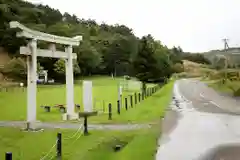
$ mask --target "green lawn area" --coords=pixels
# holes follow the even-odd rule
[[[160,134],[159,126],[155,126],[149,129],[144,129],[132,131],[91,131],[91,134],[88,136],[83,136],[79,137],[78,134],[70,140],[65,138],[71,137],[76,132],[71,130],[46,130],[42,132],[23,132],[19,129],[13,128],[0,128],[0,159],[4,159],[5,152],[13,152],[13,160],[34,160],[39,159],[48,153],[51,148],[56,141],[57,132],[62,132],[62,152],[64,160],[96,160],[100,159],[109,160],[130,160],[135,158],[140,159],[149,160],[153,160],[156,151],[157,143],[157,139]],[[50,153],[45,159],[46,160],[54,159],[56,154],[56,147],[54,147]],[[114,152],[113,147],[118,144],[125,146],[118,152]]]
[[[37,93],[37,119],[43,121],[60,121],[62,118],[61,114],[58,109],[52,109],[50,113],[46,113],[43,108],[39,107],[42,105],[48,105],[52,106],[56,104],[66,104],[66,92],[65,85],[59,85],[45,86],[39,85]],[[27,98],[27,93],[21,89],[15,89],[15,91],[4,92],[0,92],[0,106],[1,110],[0,115],[0,120],[26,120]],[[93,98],[96,102],[95,105],[98,110],[103,110],[103,103],[104,101],[106,110],[109,103],[112,103],[113,107],[117,103],[118,91],[118,85],[121,79],[113,79],[109,77],[99,77],[95,78],[86,78],[84,79],[92,80],[93,84]],[[82,81],[75,81],[74,89],[74,93],[75,103],[82,106]],[[135,91],[140,91],[138,90],[129,91],[123,92],[123,97],[131,94]]]
[[[171,81],[160,89],[154,94],[138,104],[133,106],[133,108],[129,107],[128,111],[125,110],[124,103],[119,116],[116,111],[117,91],[117,85],[120,79],[101,78],[93,78],[93,97],[97,97],[99,99],[104,99],[107,107],[107,103],[111,102],[113,106],[113,120],[108,120],[108,114],[102,114],[90,118],[90,123],[150,123],[154,124],[151,128],[131,131],[89,131],[92,133],[88,136],[78,136],[78,134],[73,137],[75,130],[46,130],[42,132],[24,132],[19,129],[13,128],[0,128],[0,159],[3,159],[5,152],[13,152],[13,159],[23,159],[32,160],[39,159],[45,155],[56,141],[57,132],[61,132],[63,136],[63,160],[96,160],[100,159],[109,160],[127,160],[136,159],[153,160],[156,152],[157,144],[157,140],[160,134],[160,122],[171,99],[173,85],[175,81]],[[56,109],[47,114],[43,109],[38,106],[43,105],[52,105],[61,103],[65,104],[65,85],[59,85],[55,86],[38,86],[38,102],[37,115],[39,120],[44,121],[61,121],[61,114]],[[4,92],[0,93],[0,106],[2,110],[0,113],[0,120],[25,120],[26,114],[26,92],[18,91],[13,92]],[[81,104],[82,104],[82,88],[81,84],[78,80],[75,85],[75,102]],[[113,146],[120,144],[124,146],[121,151],[114,153]],[[55,146],[52,151],[46,159],[47,160],[54,158],[56,149]],[[124,97],[125,97],[139,90],[124,92]],[[96,104],[97,109],[101,109],[102,105]],[[72,137],[71,139],[65,139],[69,137]]]
[[[173,85],[173,81],[166,85],[153,95],[142,101],[136,105],[134,104],[133,108],[130,107],[130,95],[140,91],[139,89],[126,91],[123,92],[123,98],[121,112],[120,116],[117,113],[117,106],[118,88],[117,86],[121,79],[113,79],[109,77],[99,77],[97,78],[87,78],[93,81],[93,97],[96,103],[93,102],[96,110],[102,111],[105,110],[104,113],[99,112],[98,116],[93,117],[89,118],[91,123],[134,123],[147,122],[152,121],[159,120],[159,117],[163,116],[165,108],[168,104],[170,100]],[[62,115],[57,108],[52,108],[50,113],[45,112],[43,108],[39,107],[42,105],[48,105],[52,106],[56,104],[65,104],[65,96],[66,98],[65,89],[65,85],[61,85],[43,86],[38,86],[37,99],[37,119],[41,121],[62,121]],[[0,105],[1,109],[0,116],[0,120],[26,120],[26,91],[18,90],[7,92],[0,92]],[[81,81],[76,81],[75,86],[75,103],[82,105],[82,88]],[[108,120],[108,104],[111,103],[112,105],[113,120]],[[125,110],[125,103],[124,98],[128,96],[128,111]],[[153,86],[150,83],[148,86],[149,87]],[[133,97],[133,104],[134,102],[134,95]]]
[[[164,86],[154,94],[143,101],[142,101],[136,105],[133,106],[133,108],[129,107],[129,108],[126,112],[125,107],[124,103],[121,109],[121,111],[122,111],[120,115],[117,114],[116,109],[112,116],[112,120],[108,120],[107,118],[107,114],[100,115],[96,117],[90,117],[90,122],[95,123],[144,123],[156,121],[159,121],[160,117],[163,117],[165,112],[166,107],[168,106],[171,100],[172,90],[174,82],[173,80],[166,85]],[[112,107],[116,107],[116,105]]]

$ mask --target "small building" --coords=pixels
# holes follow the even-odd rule
[[[48,81],[48,71],[47,70],[44,70],[40,71],[37,75],[37,82],[40,83],[47,83]]]

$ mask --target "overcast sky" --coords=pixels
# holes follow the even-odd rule
[[[174,45],[182,47],[184,51],[199,52],[215,49],[222,49],[224,46],[222,40],[224,38],[228,38],[230,47],[240,46],[240,0],[27,0],[31,2],[47,4],[52,7],[58,9],[63,13],[68,12],[72,14],[76,14],[79,18],[94,19],[99,23],[104,22],[110,24],[123,24],[133,29],[134,33],[139,37],[150,33],[157,39],[162,41],[162,43],[170,47]]]

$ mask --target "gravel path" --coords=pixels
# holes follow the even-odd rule
[[[132,130],[151,127],[151,125],[149,124],[89,124],[88,127],[91,130]],[[37,125],[40,128],[52,129],[56,128],[65,129],[77,129],[83,124],[81,123],[54,123],[38,122]],[[26,126],[26,122],[22,121],[0,121],[0,127],[14,127],[25,128]]]

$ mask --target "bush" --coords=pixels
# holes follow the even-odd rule
[[[8,62],[1,71],[3,74],[9,77],[19,80],[24,80],[22,79],[26,80],[27,76],[27,66],[24,60],[20,58],[14,58]]]
[[[175,73],[179,73],[184,72],[184,68],[183,64],[179,63],[175,63],[177,64],[174,64],[172,68],[173,68],[173,72]]]
[[[126,76],[125,74],[124,79],[129,80],[131,80],[131,77],[127,75]]]
[[[234,92],[234,96],[238,97],[239,95],[240,97],[240,88],[235,91]]]

